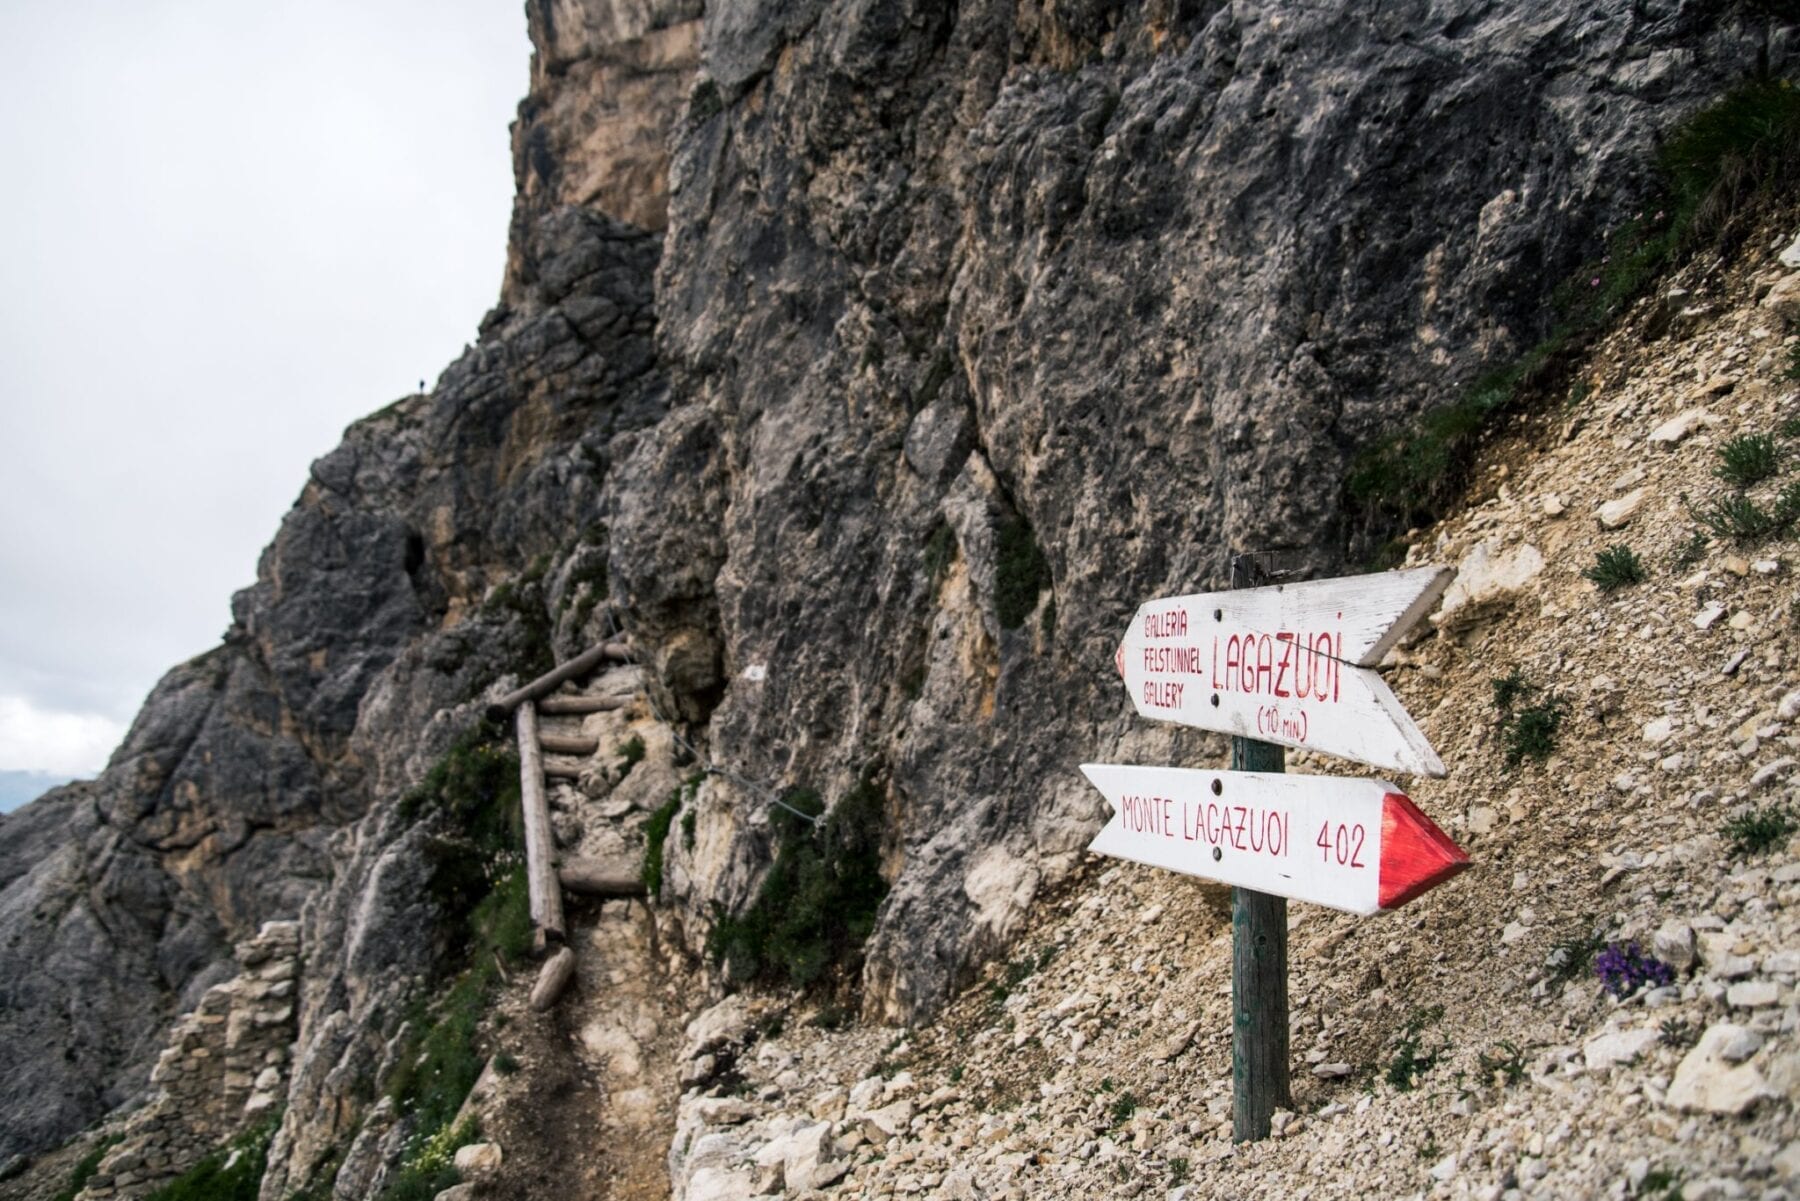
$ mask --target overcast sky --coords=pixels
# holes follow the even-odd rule
[[[0,767],[86,776],[100,769],[149,689],[166,668],[214,646],[229,622],[229,595],[254,580],[256,558],[303,485],[309,462],[333,446],[347,423],[432,380],[469,340],[499,291],[511,190],[508,124],[528,81],[529,50],[521,0],[271,0],[6,0],[0,3]]]

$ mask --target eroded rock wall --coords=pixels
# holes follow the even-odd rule
[[[287,1112],[264,1195],[277,1196],[342,1161],[341,1197],[371,1178],[400,1128],[366,1124],[405,1009],[440,948],[421,884],[420,832],[394,806],[475,712],[483,692],[602,636],[616,614],[646,665],[651,699],[710,760],[767,789],[804,784],[835,800],[872,763],[885,794],[891,882],[864,976],[873,1012],[917,1016],[1015,931],[1032,896],[1069,869],[1100,816],[1077,761],[1196,754],[1200,738],[1127,719],[1110,660],[1123,621],[1142,597],[1216,583],[1229,548],[1298,547],[1326,567],[1344,540],[1335,500],[1351,455],[1550,325],[1546,294],[1639,199],[1656,132],[1757,66],[1788,68],[1794,34],[1762,10],[1727,4],[1418,2],[1372,6],[882,0],[532,1],[533,81],[514,133],[518,190],[501,304],[435,388],[360,421],[315,467],[216,649],[164,678],[105,775],[0,819],[0,1047],[19,1086],[0,1099],[0,1158],[53,1143],[141,1090],[165,1028],[230,971],[230,940],[302,910],[308,956]],[[698,952],[713,908],[749,898],[771,853],[767,795],[720,774],[699,790],[693,842],[670,839],[663,933]]]
[[[1112,648],[1142,598],[1218,584],[1230,549],[1296,549],[1328,568],[1346,542],[1337,500],[1352,456],[1477,373],[1536,342],[1554,321],[1547,295],[1641,199],[1657,132],[1761,63],[1784,66],[1793,35],[1727,5],[1408,3],[1394,5],[937,3],[932,0],[727,0],[708,6],[700,76],[676,139],[669,232],[658,282],[659,340],[677,399],[662,439],[640,446],[614,514],[613,575],[650,642],[709,646],[717,667],[692,684],[686,706],[708,711],[711,754],[747,777],[841,795],[870,760],[890,772],[894,886],[870,952],[868,1005],[906,1019],[937,1003],[970,960],[1001,946],[1036,891],[1068,870],[1102,809],[1075,769],[1082,758],[1179,760],[1199,743],[1131,718],[1112,670]],[[675,878],[694,915],[748,898],[770,853],[765,800],[717,779],[702,796],[700,845]],[[1048,564],[1047,585],[1015,630],[998,619],[1022,572],[1003,544],[1026,520]],[[943,527],[954,535],[954,563],[934,569]],[[691,577],[717,563],[709,593]]]

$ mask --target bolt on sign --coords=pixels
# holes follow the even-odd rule
[[[1114,658],[1141,715],[1276,744],[1310,749],[1398,771],[1441,777],[1445,768],[1431,745],[1373,667],[1440,598],[1454,573],[1438,567],[1159,599],[1141,605]],[[1394,784],[1380,780],[1094,764],[1081,769],[1112,805],[1113,815],[1088,849],[1265,893],[1370,915],[1403,904],[1469,865],[1468,857]]]

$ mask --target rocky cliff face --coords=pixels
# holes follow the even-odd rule
[[[1196,3],[938,5],[924,0],[727,0],[719,4],[532,0],[533,84],[514,131],[518,195],[502,302],[436,388],[360,422],[314,470],[216,651],[170,672],[100,781],[62,790],[0,823],[0,1043],[19,1086],[0,1099],[0,1158],[53,1143],[140,1089],[169,1020],[229,973],[229,942],[305,909],[299,1044],[270,1190],[299,1185],[331,1154],[364,1163],[384,1136],[361,1122],[405,1002],[435,953],[414,828],[393,807],[494,686],[594,640],[618,619],[647,665],[656,706],[732,777],[841,796],[868,763],[882,766],[892,885],[864,971],[870,1009],[901,1018],[925,1011],[1015,930],[1033,894],[1068,871],[1099,815],[1074,766],[1081,758],[1180,753],[1198,742],[1124,719],[1110,656],[1123,621],[1142,596],[1216,582],[1228,548],[1298,547],[1324,565],[1344,542],[1335,498],[1354,451],[1546,328],[1545,294],[1635,202],[1656,130],[1758,64],[1788,64],[1792,32],[1730,4],[1409,3],[1372,8]],[[714,904],[740,905],[771,856],[764,794],[717,774],[699,792],[694,843],[670,841],[664,933],[697,950]]]

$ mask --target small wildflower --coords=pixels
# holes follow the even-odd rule
[[[1591,279],[1591,286],[1596,288],[1600,286],[1602,282],[1600,276],[1596,276]]]
[[[1595,970],[1607,992],[1622,999],[1646,987],[1659,987],[1673,983],[1674,972],[1671,966],[1652,956],[1644,955],[1639,945],[1635,941],[1624,944],[1609,943],[1595,959]]]

